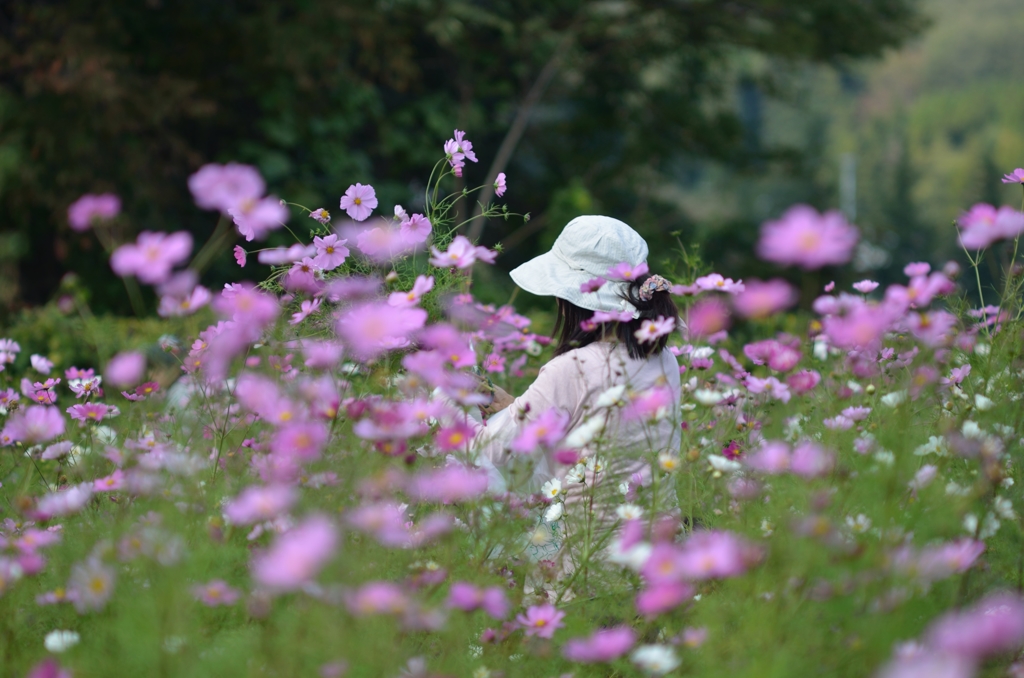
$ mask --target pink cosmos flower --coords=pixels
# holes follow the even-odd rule
[[[504,172],[498,174],[494,183],[495,196],[499,198],[503,197],[507,187],[506,180],[506,176]]]
[[[92,496],[93,492],[90,485],[82,484],[51,493],[39,499],[32,514],[37,520],[47,520],[57,517],[71,515],[81,510],[88,502]]]
[[[756,549],[739,536],[727,531],[699,531],[692,534],[683,546],[680,558],[680,570],[685,579],[696,580],[714,578],[726,578],[738,576],[744,573],[752,562],[756,561],[759,555]]]
[[[106,193],[108,194],[85,194],[69,206],[67,214],[69,224],[73,230],[80,232],[86,231],[95,223],[112,219],[120,213],[121,207],[121,200],[117,195]]]
[[[839,313],[825,317],[822,322],[825,333],[833,345],[846,349],[870,350],[879,346],[883,334],[891,327],[895,315],[892,308],[864,302],[860,299],[851,297],[852,301],[845,304],[845,308],[841,309]]]
[[[213,307],[221,316],[229,318],[237,323],[241,328],[253,328],[257,331],[261,330],[275,320],[280,310],[279,306],[275,297],[246,283],[226,285],[224,291],[213,301]]]
[[[330,213],[325,208],[318,208],[310,212],[308,216],[323,225],[329,224],[331,218]]]
[[[779,220],[766,222],[762,227],[760,240],[758,244],[758,255],[764,260],[786,265],[798,265],[808,270],[830,265],[840,265],[849,261],[859,238],[858,230],[847,223],[842,214],[836,211],[819,214],[814,208],[804,205],[796,205],[788,210]]]
[[[317,281],[318,268],[313,259],[307,257],[299,261],[294,263],[286,275],[283,282],[285,288],[291,291],[299,291],[314,294],[320,292],[321,284]]]
[[[503,355],[496,353],[490,353],[485,358],[483,362],[483,367],[486,372],[491,373],[500,373],[505,371],[505,358]]]
[[[638,594],[635,601],[637,611],[642,615],[649,618],[659,615],[675,608],[694,596],[694,587],[686,582],[672,581],[653,585]]]
[[[395,228],[391,226],[375,227],[353,225],[342,227],[342,231],[348,240],[355,242],[355,247],[368,258],[377,263],[385,263],[415,248],[416,243],[408,241],[402,234],[399,228]]]
[[[450,426],[440,428],[435,437],[435,444],[439,450],[448,451],[465,450],[472,440],[476,433],[475,429],[467,424],[462,422],[458,422]]]
[[[34,369],[42,374],[49,374],[53,367],[53,363],[45,357],[37,354],[30,355],[30,363]]]
[[[271,485],[269,486],[250,486],[244,490],[226,506],[224,512],[225,516],[230,523],[236,525],[249,525],[276,518],[292,507],[298,498],[298,492],[294,487],[287,485]]]
[[[304,321],[308,316],[318,311],[321,304],[321,299],[318,298],[313,300],[305,300],[300,303],[300,310],[292,315],[292,319],[288,322],[293,325],[297,325]]]
[[[552,604],[545,604],[529,607],[525,613],[517,616],[516,621],[520,627],[524,629],[526,635],[549,639],[553,637],[556,630],[565,626],[562,622],[565,616],[564,612],[556,609]]]
[[[735,295],[744,291],[745,287],[742,281],[734,281],[730,278],[725,278],[716,272],[711,274],[697,278],[694,283],[698,289],[706,291],[717,291]]]
[[[102,403],[84,403],[71,406],[66,411],[72,418],[79,421],[81,426],[90,421],[96,423],[101,422],[112,408]]]
[[[730,323],[728,307],[716,298],[712,298],[697,302],[689,311],[687,330],[691,337],[708,337],[728,328]]]
[[[550,449],[557,445],[564,437],[569,420],[569,415],[555,407],[543,411],[534,421],[526,423],[512,442],[510,447],[513,451],[521,453],[531,453],[539,446]]]
[[[161,317],[177,317],[190,315],[195,313],[211,301],[212,296],[209,290],[203,286],[197,284],[191,291],[183,295],[166,295],[161,297],[158,313]]]
[[[193,242],[191,234],[183,231],[170,234],[142,231],[135,244],[124,244],[111,255],[110,266],[116,274],[122,277],[133,275],[143,283],[152,284],[160,284],[167,280],[174,266],[187,260],[192,250]]]
[[[432,231],[431,221],[421,214],[414,214],[407,219],[403,219],[400,224],[400,236],[407,242],[411,244],[420,244],[426,242]]]
[[[124,471],[117,469],[111,474],[105,477],[95,480],[92,485],[94,492],[107,492],[120,490],[124,487],[125,481]]]
[[[336,551],[339,540],[337,529],[329,519],[321,515],[313,515],[275,540],[269,550],[255,557],[252,563],[253,576],[257,583],[271,590],[280,591],[293,590],[312,580]]]
[[[333,270],[344,263],[350,252],[348,248],[344,246],[348,241],[344,239],[339,241],[339,236],[336,234],[330,234],[322,238],[318,236],[313,239],[317,254],[314,260],[316,266],[325,271]]]
[[[826,475],[831,471],[834,464],[834,455],[812,442],[804,442],[794,448],[790,462],[790,470],[795,474],[810,478]]]
[[[932,624],[927,634],[929,646],[949,654],[979,660],[992,655],[1018,650],[1024,642],[1024,603],[1018,595],[1000,592],[991,594],[972,606],[961,611],[948,613]]]
[[[340,343],[332,341],[325,341],[319,342],[312,341],[303,343],[303,350],[305,357],[305,366],[314,369],[329,370],[336,366],[341,359],[343,352],[343,348]]]
[[[371,614],[403,614],[410,608],[410,602],[405,593],[397,584],[382,581],[368,582],[346,596],[346,606],[354,616],[363,616]]]
[[[357,357],[364,360],[371,360],[384,351],[407,346],[411,335],[424,326],[427,318],[427,312],[419,308],[400,308],[374,302],[370,302],[354,306],[342,316],[336,326],[337,332]]]
[[[41,455],[41,459],[48,460],[60,459],[68,454],[73,447],[73,443],[69,441],[62,441],[60,442],[54,443],[46,447]]]
[[[909,313],[904,320],[907,327],[914,336],[928,346],[936,347],[948,344],[952,337],[953,332],[957,324],[957,317],[947,311],[932,311],[927,313]]]
[[[636,641],[636,633],[631,629],[624,626],[599,630],[587,638],[577,638],[567,641],[562,648],[562,655],[570,661],[581,663],[595,663],[610,662],[624,655],[632,648]]]
[[[315,245],[304,245],[297,243],[287,248],[273,248],[260,250],[257,257],[259,263],[275,266],[281,265],[292,264],[305,258],[312,258],[316,256],[317,249]]]
[[[1019,183],[1024,184],[1024,169],[1018,168],[1012,172],[1003,176],[1002,183]]]
[[[868,280],[862,280],[852,285],[852,288],[863,294],[867,294],[878,288],[879,283]]]
[[[790,449],[786,443],[779,441],[767,441],[756,451],[744,457],[744,463],[751,468],[763,473],[776,474],[787,472],[790,468]]]
[[[258,171],[251,166],[234,163],[230,163],[226,165],[208,164],[189,177],[188,186],[197,205],[204,209],[218,210],[225,213],[244,203],[257,200],[263,195],[265,188],[264,182]]]
[[[240,592],[232,587],[222,580],[216,579],[204,584],[192,587],[192,593],[196,600],[201,602],[208,607],[225,606],[233,605],[240,598]]]
[[[419,501],[451,503],[471,500],[485,494],[488,484],[487,473],[457,465],[452,465],[439,470],[422,472],[410,479],[406,489],[410,497]]]
[[[444,145],[444,149],[446,157],[456,177],[461,177],[465,159],[477,163],[477,159],[472,149],[473,143],[465,139],[465,132],[458,130],[454,130],[454,139],[449,139]]]
[[[410,539],[409,524],[404,507],[392,502],[382,502],[371,504],[364,504],[356,507],[347,514],[347,521],[350,526],[362,532],[373,535],[382,545],[390,547],[399,547],[408,546]]]
[[[773,279],[768,281],[750,280],[745,285],[745,289],[737,294],[733,301],[733,306],[740,315],[746,318],[759,319],[766,318],[793,305],[798,300],[798,295],[795,289],[786,281],[779,279]]]
[[[340,206],[348,215],[351,219],[361,222],[368,218],[378,203],[373,186],[356,183],[348,188],[340,201]]]
[[[493,264],[497,253],[481,246],[474,246],[465,236],[459,235],[453,239],[446,251],[442,252],[436,247],[431,247],[432,256],[429,261],[431,265],[441,268],[455,267],[461,269],[469,268],[478,260]]]
[[[419,275],[416,280],[412,288],[409,292],[395,292],[391,293],[388,299],[388,305],[398,307],[412,307],[418,305],[421,297],[433,289],[435,280],[433,276],[427,276]]]
[[[288,219],[290,214],[286,206],[276,196],[269,196],[256,200],[245,201],[227,210],[240,234],[249,242],[266,238],[270,232],[281,228]]]
[[[870,407],[865,407],[860,406],[856,407],[849,407],[842,410],[842,415],[847,417],[856,422],[866,419],[872,410]]]
[[[675,329],[676,319],[671,317],[667,318],[660,316],[655,320],[651,320],[647,319],[643,320],[639,329],[635,331],[634,335],[640,343],[655,343],[659,338],[669,334]]]
[[[798,395],[802,395],[813,390],[821,380],[821,375],[814,370],[801,370],[800,372],[796,372],[785,378],[785,383]]]
[[[447,606],[454,609],[458,609],[467,612],[471,612],[477,609],[483,609],[487,614],[496,619],[504,619],[509,614],[509,604],[503,590],[498,587],[490,587],[486,589],[481,589],[468,582],[455,582],[450,589]]]
[[[53,658],[48,658],[33,667],[25,678],[73,678],[72,673],[62,667],[58,661]]]
[[[598,277],[589,280],[586,282],[581,284],[580,291],[585,294],[589,293],[593,293],[599,290],[607,281],[603,278]]]
[[[622,262],[610,268],[605,276],[608,280],[623,281],[633,281],[649,273],[649,269],[646,262],[641,262],[635,265],[626,262]]]
[[[898,656],[884,666],[878,674],[878,678],[975,678],[976,674],[975,663],[967,658],[935,651],[930,648],[919,648],[912,652]]]
[[[3,430],[3,438],[13,441],[20,442],[27,446],[45,442],[63,434],[65,430],[65,420],[56,407],[34,405],[17,411],[9,417]]]
[[[277,431],[270,441],[270,450],[278,455],[293,458],[302,462],[313,461],[319,457],[326,442],[329,434],[325,425],[317,421],[301,422],[291,421]]]
[[[245,267],[247,259],[247,254],[245,249],[238,245],[234,246],[233,254],[235,259],[237,263],[240,267]]]
[[[1024,214],[1008,206],[998,208],[985,204],[976,204],[970,210],[960,217],[959,222],[962,229],[960,236],[960,243],[964,248],[976,250],[986,248],[1000,240],[1015,238],[1024,232]]]
[[[107,365],[104,374],[106,381],[117,388],[135,387],[143,378],[145,373],[146,359],[142,353],[130,351],[120,353],[114,356]]]
[[[847,430],[853,427],[854,421],[846,416],[838,415],[831,418],[827,418],[823,420],[824,426],[832,430]]]

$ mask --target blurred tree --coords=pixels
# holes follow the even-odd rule
[[[900,43],[924,25],[914,0],[601,0],[415,0],[165,1],[93,3],[82,0],[1,0],[0,5],[0,208],[5,236],[17,235],[24,252],[14,273],[28,304],[48,299],[65,270],[77,270],[103,306],[124,310],[123,297],[92,237],[68,231],[66,206],[84,192],[115,191],[125,199],[124,236],[142,229],[189,229],[200,244],[213,229],[215,217],[193,207],[184,182],[204,162],[236,160],[257,164],[274,192],[311,207],[332,206],[350,182],[374,182],[384,206],[399,201],[413,208],[424,177],[453,128],[466,129],[484,163],[468,171],[467,182],[489,182],[499,170],[509,174],[509,198],[518,210],[544,214],[554,195],[588,194],[601,209],[644,225],[678,221],[678,213],[644,193],[652,175],[687,157],[710,157],[741,167],[763,150],[749,145],[733,101],[736,60],[744,54],[829,63],[877,54]],[[494,243],[516,225],[501,222],[484,229],[483,240]],[[226,251],[208,277],[214,283],[227,276],[231,260]],[[509,264],[528,255],[536,236],[522,236]],[[771,69],[744,87],[772,89]]]

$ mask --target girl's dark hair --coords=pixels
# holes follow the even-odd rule
[[[678,308],[667,291],[655,291],[649,301],[641,300],[639,290],[647,276],[642,279],[631,281],[621,296],[639,311],[639,317],[627,322],[612,322],[597,325],[593,330],[587,331],[580,325],[593,317],[594,312],[580,307],[561,298],[557,298],[559,312],[552,335],[557,342],[555,356],[561,355],[571,350],[582,347],[603,339],[613,339],[625,345],[630,356],[635,359],[643,359],[660,354],[667,344],[669,336],[665,335],[652,342],[642,343],[634,335],[645,319],[654,320],[660,317],[676,319],[676,328],[680,327]]]

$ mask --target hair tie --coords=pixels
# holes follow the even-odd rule
[[[660,291],[669,291],[672,286],[670,282],[660,275],[652,275],[646,279],[640,287],[639,292],[640,299],[644,301],[650,301],[653,297],[654,293]]]

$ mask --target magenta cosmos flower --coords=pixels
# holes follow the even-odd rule
[[[581,663],[591,663],[610,662],[626,654],[636,642],[636,633],[628,627],[615,627],[617,628],[599,630],[589,637],[572,639],[566,642],[562,650],[563,656],[570,661]]]
[[[378,201],[372,186],[356,183],[348,188],[340,201],[340,207],[345,210],[349,217],[356,221],[363,221],[369,217],[373,209],[377,207]]]
[[[496,197],[503,197],[504,193],[506,192],[507,186],[506,176],[504,172],[500,172],[497,176],[493,186],[494,186],[495,193]]]
[[[121,202],[119,196],[109,194],[85,194],[69,206],[67,215],[69,224],[73,230],[80,232],[86,231],[97,222],[109,220],[117,216],[121,209]]]
[[[526,635],[549,639],[553,637],[555,631],[565,625],[561,621],[566,616],[564,612],[556,609],[551,603],[529,607],[525,613],[517,616],[516,621],[524,630]]]
[[[1002,182],[1010,184],[1013,183],[1017,183],[1024,184],[1024,168],[1017,168],[1011,173],[1004,175]]]
[[[337,529],[327,517],[314,515],[276,539],[268,551],[254,558],[252,565],[253,577],[259,584],[272,590],[282,591],[293,590],[310,581],[317,574],[336,551],[338,543]]]
[[[167,280],[174,266],[184,262],[189,256],[192,250],[193,242],[192,236],[186,232],[178,232],[171,234],[147,232],[140,233],[136,242],[123,245],[112,254],[110,264],[115,273],[123,278],[134,274],[142,283],[159,284]]]
[[[608,280],[621,281],[632,281],[648,274],[649,270],[648,266],[646,262],[641,262],[635,265],[626,262],[622,262],[609,269],[605,276]]]
[[[808,270],[830,265],[840,265],[849,261],[859,238],[858,230],[849,224],[840,212],[834,211],[821,214],[811,207],[804,205],[797,205],[789,209],[779,220],[767,222],[762,226],[760,240],[758,244],[758,255],[764,260],[786,265],[796,265]]]
[[[253,167],[236,163],[230,163],[226,165],[208,164],[189,177],[188,186],[197,205],[204,209],[217,210],[226,213],[248,202],[255,202],[263,195],[265,188],[264,182],[258,171]]]

